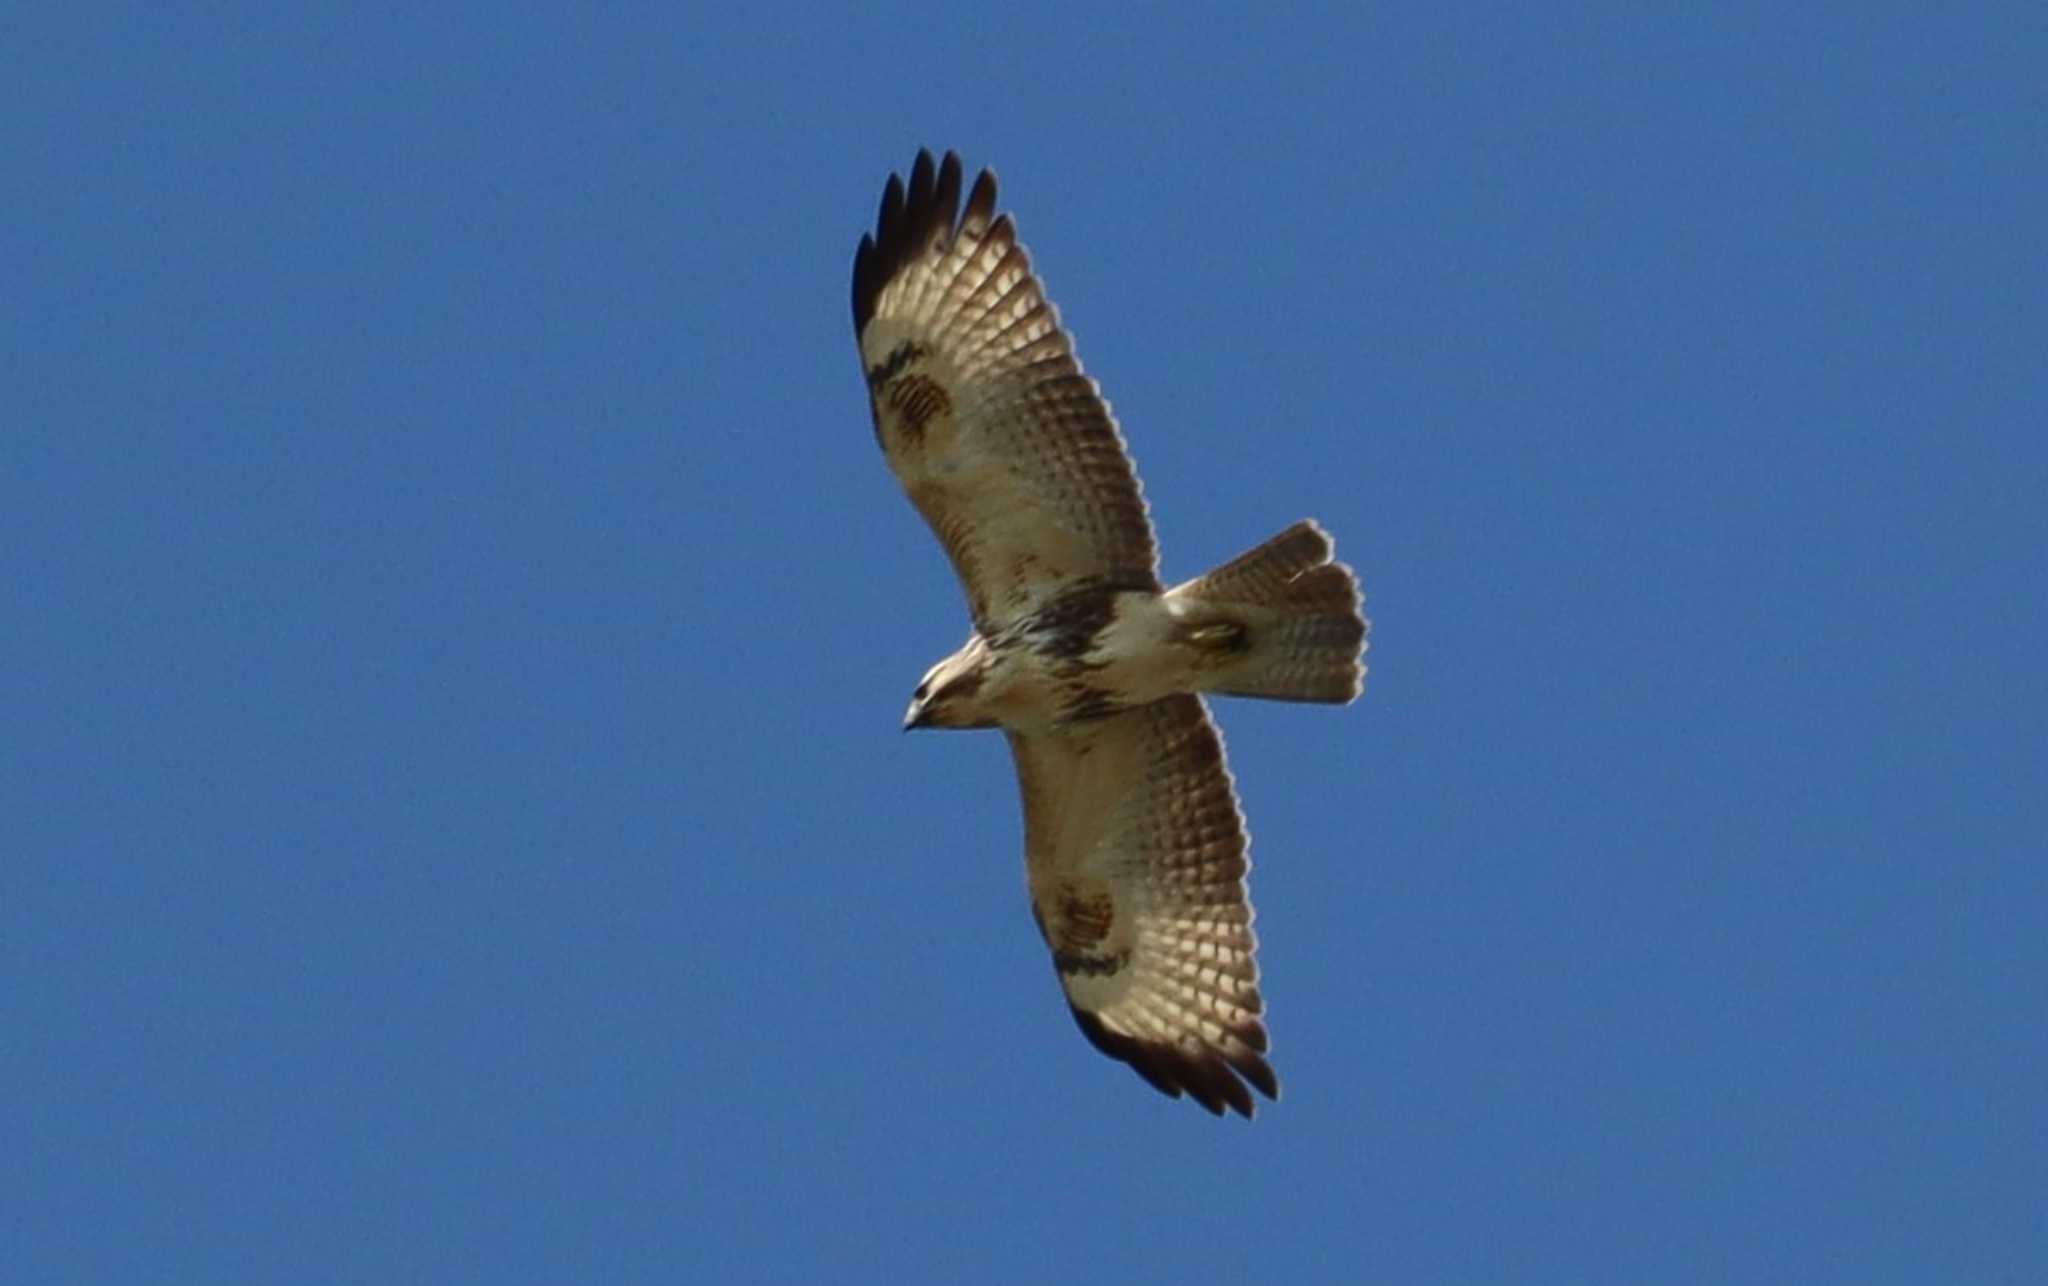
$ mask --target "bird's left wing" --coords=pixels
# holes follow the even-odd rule
[[[1218,732],[1199,696],[1178,695],[1112,716],[1044,734],[1009,733],[1024,802],[1027,869],[1033,908],[1078,1025],[1091,1042],[1172,1097],[1190,1094],[1211,1112],[1254,1112],[1247,1084],[1277,1099],[1278,1081],[1268,1062],[1246,876],[1248,841]]]
[[[893,174],[885,189],[875,234],[862,237],[853,270],[853,318],[879,442],[906,492],[941,540],[965,589],[977,630],[990,635],[1078,582],[1132,589],[1159,589],[1154,535],[1131,460],[1107,404],[1082,368],[1007,214],[995,214],[995,176],[984,169],[960,209],[961,163],[951,152],[940,165],[920,152],[907,187]]]

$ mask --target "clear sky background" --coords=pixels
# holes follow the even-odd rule
[[[5,22],[0,190],[0,1265],[8,1282],[1343,1281],[2042,1281],[2048,1184],[2048,575],[2048,13],[2039,5],[1445,6],[1425,17],[1190,6],[618,6],[550,16],[523,5],[36,8]],[[1280,1101],[1247,1125],[1164,1099],[1084,1043],[1066,1012],[1023,897],[1016,785],[999,736],[898,732],[910,687],[966,634],[962,597],[874,447],[848,319],[847,268],[885,180],[926,144],[997,168],[1022,233],[1134,446],[1172,578],[1195,574],[1307,514],[1323,520],[1368,587],[1372,677],[1353,708],[1219,705],[1249,819]]]

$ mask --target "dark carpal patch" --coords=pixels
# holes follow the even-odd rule
[[[884,362],[867,368],[865,373],[871,394],[871,415],[876,442],[886,451],[889,447],[883,436],[883,408],[885,399],[889,399],[891,408],[901,411],[899,404],[894,400],[898,393],[892,382],[909,364],[926,356],[928,350],[917,342],[906,339],[897,345]],[[915,427],[921,431],[921,422]]]
[[[931,377],[911,372],[888,383],[884,396],[891,409],[896,412],[902,435],[912,445],[919,444],[928,423],[936,416],[950,411],[951,401],[944,389]]]
[[[1057,950],[1052,953],[1055,966],[1063,975],[1106,976],[1117,974],[1128,964],[1130,954],[1126,951],[1111,953],[1093,953],[1065,950]]]
[[[1115,921],[1115,901],[1105,889],[1098,887],[1090,889],[1078,888],[1071,884],[1063,884],[1058,893],[1058,906],[1063,937],[1068,944],[1079,946],[1096,944],[1106,937]]]
[[[909,363],[927,355],[927,347],[912,340],[905,339],[896,346],[882,363],[867,368],[866,377],[870,388],[877,390],[903,370]]]

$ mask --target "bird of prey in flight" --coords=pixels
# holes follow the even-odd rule
[[[1223,746],[1202,694],[1344,704],[1361,692],[1366,629],[1356,580],[1318,524],[1304,520],[1211,572],[1169,588],[1160,582],[1154,532],[1126,444],[1097,384],[1085,374],[1007,214],[997,214],[995,175],[984,169],[962,199],[962,163],[922,151],[905,182],[890,175],[874,233],[862,237],[853,263],[852,314],[878,441],[900,483],[943,545],[966,592],[973,629],[965,645],[927,672],[906,713],[905,728],[1002,728],[1013,754],[1022,794],[1026,875],[1035,918],[1077,1023],[1091,1042],[1170,1096],[1190,1095],[1212,1113],[1254,1113],[1248,1086],[1275,1100],[1247,887],[1248,840]]]

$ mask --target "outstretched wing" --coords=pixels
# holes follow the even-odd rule
[[[1276,1099],[1279,1083],[1268,1063],[1246,881],[1248,841],[1218,733],[1200,697],[1180,695],[1050,735],[1009,734],[1024,800],[1027,871],[1035,915],[1081,1031],[1103,1052],[1130,1063],[1143,1078],[1171,1097],[1187,1093],[1218,1116],[1228,1107],[1249,1118],[1254,1105],[1245,1083]]]
[[[957,218],[962,166],[953,152],[938,167],[924,150],[913,168],[908,188],[893,174],[883,194],[876,233],[862,238],[853,266],[853,318],[879,442],[902,485],[944,546],[967,593],[976,628],[988,635],[1079,580],[1136,589],[1159,589],[1154,536],[1133,467],[1114,419],[1093,380],[1085,375],[1007,215],[995,215],[996,185],[992,171],[982,170]]]

